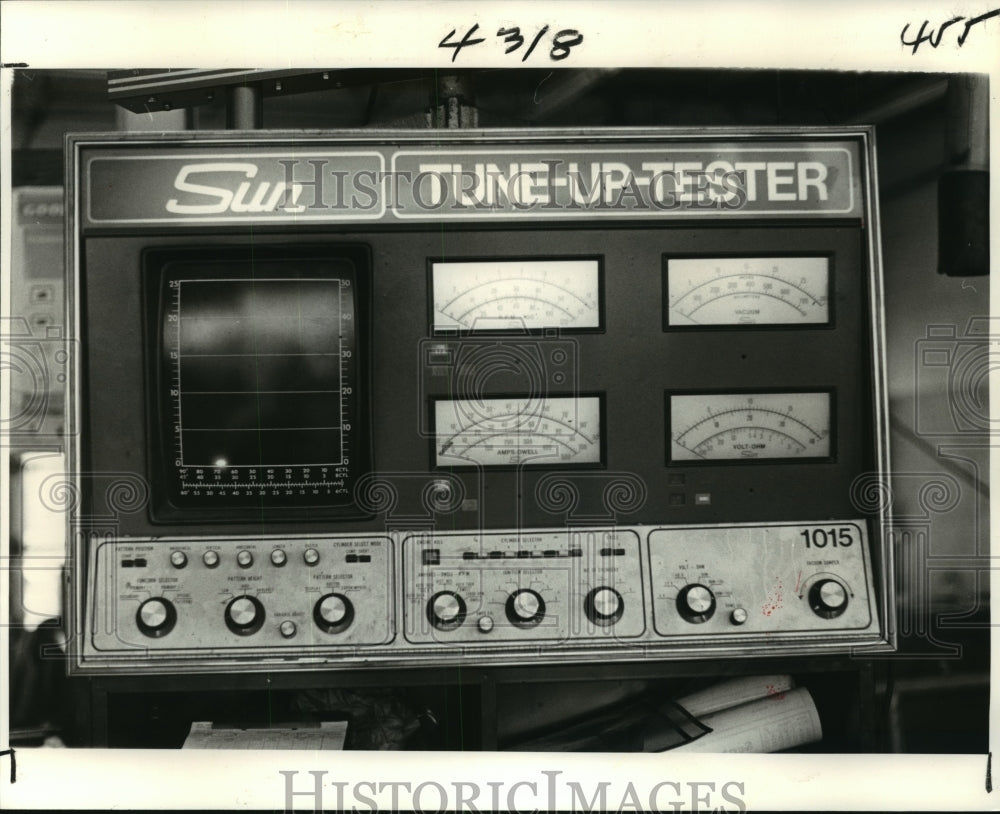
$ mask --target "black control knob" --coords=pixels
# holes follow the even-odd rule
[[[245,595],[237,597],[230,601],[225,610],[225,621],[228,628],[236,634],[246,636],[256,633],[263,625],[266,613],[263,606],[257,598]]]
[[[468,608],[461,596],[451,591],[440,591],[430,598],[427,605],[427,617],[431,624],[439,630],[448,631],[456,629],[464,622]]]
[[[810,589],[808,595],[809,604],[814,613],[825,619],[833,619],[844,613],[848,604],[848,592],[844,585],[835,579],[823,579],[816,582]]]
[[[168,634],[176,624],[177,616],[175,607],[168,599],[157,597],[144,601],[139,607],[136,614],[136,622],[139,629],[144,635],[153,638],[159,638]]]
[[[505,607],[506,616],[511,623],[519,627],[534,627],[541,622],[545,614],[545,602],[541,595],[531,589],[522,589],[509,594]]]
[[[587,617],[594,623],[601,626],[609,626],[614,624],[622,617],[624,609],[624,602],[619,592],[609,586],[603,586],[592,589],[587,595],[584,602],[584,607]]]
[[[337,634],[347,629],[352,623],[354,619],[354,610],[352,602],[344,595],[337,593],[329,593],[320,598],[314,605],[313,619],[317,626],[324,632],[330,634]]]
[[[711,590],[702,584],[689,584],[679,592],[676,602],[678,613],[688,622],[694,624],[704,623],[712,617],[716,609],[716,602],[715,597]]]

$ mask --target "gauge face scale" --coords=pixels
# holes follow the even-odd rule
[[[669,399],[670,431],[671,440],[670,457],[671,462],[776,460],[781,459],[829,459],[831,455],[831,394],[827,392],[794,392],[790,393],[728,394],[670,394]]]
[[[600,287],[600,262],[596,259],[555,260],[431,262],[431,284],[433,304],[432,330],[485,331],[518,331],[552,329],[575,330],[595,330],[601,328]]]
[[[667,327],[714,326],[826,325],[830,322],[829,299],[830,275],[828,257],[795,257],[737,258],[671,258],[667,260],[666,276],[667,300]]]
[[[481,466],[485,467],[585,465],[596,466],[602,463],[601,425],[602,409],[600,396],[569,396],[565,397],[504,397],[481,399],[441,399],[434,402],[435,466]]]

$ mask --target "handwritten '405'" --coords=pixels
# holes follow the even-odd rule
[[[957,16],[938,25],[936,32],[929,20],[924,20],[920,27],[915,39],[907,39],[910,23],[906,24],[902,30],[900,36],[901,43],[912,48],[911,54],[915,54],[922,43],[926,42],[935,49],[940,45],[945,32],[948,28],[966,20],[956,40],[959,47],[964,45],[972,27],[989,19],[1000,15],[1000,7],[975,17],[969,18]]]
[[[557,61],[565,59],[570,55],[570,49],[582,43],[584,36],[576,29],[563,29],[553,35],[549,52],[550,59]],[[439,42],[438,47],[454,49],[451,61],[455,62],[458,55],[463,48],[476,45],[485,42],[485,37],[476,38],[475,34],[479,29],[479,25],[475,23],[460,40],[454,40],[458,29],[453,29]],[[526,43],[519,27],[510,27],[497,30],[496,36],[501,37],[506,45],[505,54],[509,54],[521,48]],[[534,36],[521,58],[521,62],[525,62],[551,27],[545,24]]]

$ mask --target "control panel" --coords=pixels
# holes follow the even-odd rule
[[[639,536],[634,531],[594,530],[568,532],[498,533],[412,536],[404,540],[404,610],[407,640],[414,643],[457,642],[569,642],[588,639],[637,637],[645,631],[645,621]]]
[[[89,608],[90,660],[98,662],[141,650],[147,662],[197,668],[206,651],[221,660],[257,657],[277,669],[318,662],[439,663],[472,655],[485,662],[507,662],[513,653],[531,651],[582,659],[600,653],[620,659],[685,657],[693,644],[706,651],[731,652],[766,641],[771,650],[795,652],[805,644],[825,646],[869,643],[876,630],[873,580],[865,522],[851,520],[817,524],[726,525],[707,527],[643,527],[448,533],[419,532],[377,536],[131,541],[108,542],[96,547],[94,575],[114,602]]]
[[[448,132],[80,134],[69,138],[67,337],[79,354],[67,356],[70,490],[69,671],[82,675],[496,665],[890,651],[896,642],[888,505],[872,481],[889,475],[882,291],[872,136],[867,129],[656,130]]]
[[[648,534],[652,611],[656,633],[665,637],[689,638],[699,636],[745,636],[757,633],[773,633],[813,635],[835,628],[844,631],[868,629],[872,623],[872,608],[868,599],[871,576],[864,552],[866,536],[859,523],[835,523],[816,525],[658,529]]]
[[[160,652],[193,650],[244,651],[248,649],[305,647],[319,651],[379,645],[389,642],[393,635],[391,604],[393,574],[389,539],[376,537],[281,540],[231,539],[104,543],[96,549],[96,575],[114,601],[95,616],[91,633],[94,649],[101,652],[141,648]]]

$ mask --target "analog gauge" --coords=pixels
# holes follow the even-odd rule
[[[495,467],[525,465],[599,465],[602,461],[601,434],[601,400],[599,396],[541,398],[507,397],[480,399],[443,399],[435,401],[435,466],[478,466]]]
[[[433,262],[431,266],[433,309],[432,330],[491,331],[517,331],[551,329],[599,329],[601,325],[599,260],[594,259],[564,260]]]
[[[830,320],[829,305],[829,260],[823,257],[776,257],[768,258],[668,258],[666,273],[667,305],[667,325],[671,327],[698,326],[747,326],[828,324]]]
[[[669,404],[671,445],[670,461],[732,461],[770,459],[827,458],[831,457],[831,394],[827,392],[799,392],[791,393],[670,395]]]

